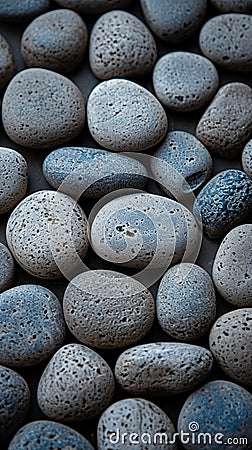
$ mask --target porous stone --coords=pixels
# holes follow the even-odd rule
[[[55,353],[43,373],[39,382],[37,394],[38,403],[43,413],[52,419],[66,421],[81,421],[89,419],[98,415],[107,407],[113,397],[114,389],[114,380],[113,373],[104,359],[94,351],[80,344],[67,344]]]
[[[57,278],[70,271],[74,270],[75,265],[79,263],[79,258],[83,258],[86,254],[89,244],[88,239],[87,220],[83,211],[77,203],[71,198],[63,193],[46,190],[42,190],[34,193],[25,198],[14,210],[10,216],[6,229],[6,236],[9,247],[14,257],[22,268],[32,275],[39,278],[46,279],[50,279]]]
[[[65,291],[63,303],[64,316],[68,327],[75,337],[82,343],[93,347],[109,349],[124,347],[135,343],[144,337],[150,329],[153,323],[155,315],[155,305],[154,300],[151,294],[143,285],[133,278],[120,273],[108,270],[92,270],[83,273],[74,278],[70,283]]]
[[[185,392],[194,388],[208,376],[213,366],[213,358],[209,350],[202,347],[189,344],[169,342],[155,342],[155,343],[140,345],[129,349],[123,352],[119,357],[115,366],[115,377],[120,386],[128,393],[136,395],[161,396],[167,396]]]
[[[128,398],[117,402],[111,405],[102,415],[98,423],[97,436],[98,450],[110,450],[111,446],[115,450],[121,450],[123,445],[127,449],[136,448],[140,448],[144,450],[156,447],[160,450],[175,450],[178,445],[169,443],[175,432],[173,424],[168,416],[158,406],[151,402],[140,398]],[[159,435],[167,435],[167,443],[165,439],[160,439]],[[124,442],[122,441],[124,433]]]
[[[23,1],[15,0],[8,1],[4,0],[0,0],[0,20],[3,21],[12,23],[29,21],[35,17],[45,12],[49,9],[50,5],[50,0],[21,0]]]
[[[252,442],[252,430],[251,426],[252,420],[252,396],[247,390],[231,382],[222,380],[218,380],[207,383],[189,396],[181,410],[178,421],[178,433],[185,432],[194,433],[195,438],[195,442],[200,443],[200,450],[218,450],[225,447],[231,450],[244,450],[249,448],[248,443]],[[184,439],[183,447],[188,450],[193,450],[197,447],[190,438],[186,444]],[[247,443],[239,439],[246,437]],[[207,437],[205,442],[202,440],[204,435]],[[228,446],[224,444],[229,441]]]
[[[85,105],[83,95],[75,84],[65,77],[55,72],[49,70],[38,68],[32,68],[21,71],[12,79],[7,88],[3,99],[2,110],[2,117],[4,128],[9,137],[16,143],[23,146],[31,148],[46,148],[62,144],[76,137],[84,126],[85,118]]]
[[[102,13],[114,9],[120,9],[126,7],[130,4],[132,0],[55,0],[59,5],[65,8],[69,8],[83,14],[95,14]]]
[[[14,262],[13,258],[10,252],[6,246],[4,244],[0,243],[0,262],[1,260],[0,269],[0,293],[1,293],[9,288],[12,284],[14,280],[14,272],[15,274]]]
[[[207,0],[178,0],[175,2],[172,0],[157,0],[154,2],[151,0],[140,0],[142,9],[146,22],[156,36],[168,43],[178,43],[185,40],[193,34],[202,22],[206,11],[207,4]]]
[[[181,51],[168,53],[160,58],[155,66],[153,74],[153,83],[155,92],[160,101],[169,108],[175,111],[190,112],[202,107],[213,97],[218,88],[219,80],[217,71],[212,62],[200,55],[193,53]]]
[[[223,12],[224,13],[230,12],[245,13],[251,13],[252,11],[252,0],[211,0],[212,5],[219,11]]]
[[[214,321],[216,313],[216,300],[214,287],[210,275],[198,265],[190,263],[181,263],[170,268],[162,278],[158,289],[156,302],[157,308],[157,316],[160,326],[166,333],[175,338],[183,341],[195,339],[206,333]]]
[[[136,17],[126,12],[120,11],[112,11],[105,14],[97,20],[92,30],[90,41],[89,56],[91,68],[95,76],[103,80],[118,77],[134,77],[143,75],[147,73],[152,69],[157,57],[157,50],[154,38],[145,24]]]
[[[252,385],[251,372],[252,374],[252,361],[251,357],[252,351],[252,308],[242,308],[227,313],[218,318],[211,330],[209,340],[210,349],[217,361],[223,371],[235,381],[241,384],[248,385]]]
[[[4,440],[20,426],[24,419],[28,411],[30,400],[30,394],[28,386],[23,377],[14,371],[4,366],[0,366],[0,390],[1,394],[0,399],[0,442]]]
[[[203,188],[197,197],[194,209],[195,213],[199,212],[201,216],[204,232],[212,239],[217,239],[222,237],[242,220],[243,220],[250,211],[252,207],[252,180],[242,171],[235,169],[229,169],[219,173],[210,180]]]
[[[4,89],[10,80],[13,76],[16,70],[16,68],[13,55],[11,48],[5,38],[0,33],[0,90]],[[0,4],[1,6],[1,1]]]
[[[159,143],[166,134],[168,126],[168,122],[166,114],[162,106],[153,94],[141,86],[133,82],[122,79],[112,79],[101,83],[93,89],[89,97],[87,105],[87,116],[89,129],[92,136],[100,145],[110,150],[119,151],[143,151]]]
[[[199,42],[201,51],[204,55],[215,63],[226,69],[239,71],[252,72],[252,50],[251,46],[252,36],[252,16],[245,14],[233,14],[224,14],[213,17],[204,25],[200,33]]]
[[[247,174],[249,176],[252,178],[252,139],[250,139],[250,140],[245,146],[242,153],[242,163],[243,169]]]
[[[22,155],[14,150],[9,148],[0,147],[0,171],[1,175],[0,180],[0,214],[6,213],[13,209],[20,200],[25,196],[27,188],[28,182],[28,169],[26,161]]]
[[[214,98],[212,102],[203,115],[197,126],[196,135],[206,146],[210,150],[217,156],[228,158],[233,158],[239,154],[250,137],[252,132],[252,91],[251,87],[245,84],[237,82],[232,82],[221,87]]]
[[[82,147],[66,147],[55,150],[46,157],[43,164],[43,173],[48,183],[56,189],[60,187],[60,191],[77,198],[81,195],[84,197],[99,198],[115,190],[129,188],[142,189],[146,183],[147,179],[147,172],[144,166],[135,159],[128,157],[128,156],[99,149]]]
[[[29,67],[40,67],[57,71],[58,72],[68,72],[75,69],[82,61],[86,50],[88,35],[87,28],[81,17],[73,11],[65,9],[59,9],[44,14],[35,19],[26,29],[23,34],[21,42],[21,51],[25,64]]]
[[[21,285],[3,292],[0,296],[0,363],[10,367],[27,367],[39,363],[48,357],[62,345],[65,337],[65,326],[62,309],[58,299],[52,292],[42,286],[34,285]]]

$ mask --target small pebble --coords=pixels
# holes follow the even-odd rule
[[[247,390],[231,382],[222,380],[216,380],[206,384],[190,395],[186,401],[180,413],[178,421],[178,432],[190,433],[191,439],[184,438],[183,448],[190,450],[195,450],[197,447],[201,450],[218,450],[222,449],[237,450],[250,449],[252,440],[252,396]],[[242,444],[241,438],[247,439],[247,443]],[[195,437],[195,443],[193,444],[192,431]],[[206,436],[206,441],[202,440],[204,435]],[[230,443],[227,446],[228,438]],[[196,443],[200,443],[198,447]],[[189,442],[185,443],[186,439]]]
[[[237,82],[232,82],[221,87],[214,98],[212,102],[203,115],[197,126],[196,135],[206,146],[210,150],[217,156],[228,158],[233,158],[239,154],[250,137],[252,133],[252,91],[251,87],[245,84]]]
[[[252,138],[245,146],[242,153],[242,163],[243,169],[247,174],[249,176],[252,178]]]
[[[61,7],[72,9],[83,14],[93,14],[97,15],[98,13],[102,13],[114,9],[120,9],[126,7],[130,4],[132,0],[55,0]]]
[[[200,33],[199,39],[200,49],[204,55],[215,63],[226,69],[244,72],[252,72],[252,49],[251,45],[252,39],[252,16],[244,14],[223,14],[221,15],[217,15],[206,22]]]
[[[62,309],[58,299],[53,293],[44,287],[30,284],[18,286],[8,290],[0,295],[0,321],[2,330],[0,333],[0,363],[10,367],[27,367],[39,363],[48,357],[62,345],[65,337],[65,326]]]
[[[55,72],[39,68],[32,68],[21,71],[12,79],[5,92],[2,107],[2,117],[4,128],[8,136],[16,143],[22,146],[41,149],[63,144],[77,136],[83,127],[85,120],[85,105],[83,95],[75,84],[65,77]]]
[[[15,273],[14,262],[13,257],[8,249],[4,244],[0,243],[0,262],[1,260],[0,269],[0,293],[10,288],[14,280],[14,271]]]
[[[5,38],[0,33],[0,90],[4,89],[16,71],[16,68],[13,55],[11,48]],[[1,2],[0,0],[0,4],[1,6]]]
[[[126,392],[134,395],[165,396],[186,392],[193,389],[209,375],[213,365],[213,358],[209,350],[198,346],[184,343],[164,342],[156,342],[137,346],[124,351],[119,357],[115,366],[115,376],[118,383]]]
[[[252,11],[252,0],[211,0],[212,5],[219,11],[225,13],[229,12],[246,13],[251,13]]]
[[[158,60],[153,73],[153,83],[155,92],[159,100],[166,106],[174,111],[189,112],[193,111],[206,105],[214,95],[218,88],[219,80],[217,71],[212,62],[200,55],[193,53],[181,51],[168,53]]]
[[[174,435],[175,430],[172,422],[162,409],[153,403],[144,399],[138,398],[128,398],[117,402],[111,405],[102,415],[98,423],[97,436],[98,450],[122,450],[122,448],[128,449],[132,448],[146,450],[153,450],[154,447],[159,450],[173,450],[177,449],[176,444],[167,444],[161,436],[167,435],[167,441]]]
[[[87,45],[88,34],[86,25],[78,14],[73,11],[63,9],[51,11],[36,18],[26,29],[23,34],[21,42],[21,51],[25,64],[29,67],[40,67],[57,71],[58,72],[68,72],[74,70],[83,60]]]
[[[110,150],[117,151],[142,151],[154,146],[160,142],[166,134],[168,126],[168,122],[166,114],[162,106],[153,94],[141,86],[133,82],[122,79],[112,79],[98,84],[92,91],[89,97],[87,105],[87,114],[89,130],[92,136],[98,144]]]
[[[195,209],[195,213],[200,212],[204,231],[211,239],[222,238],[229,231],[246,217],[251,210],[252,206],[252,180],[242,171],[235,169],[229,169],[219,173],[210,180],[203,188],[196,198]]]
[[[94,417],[100,414],[108,405],[112,399],[114,391],[114,380],[113,373],[104,359],[94,351],[80,344],[67,344],[55,353],[43,373],[39,382],[37,394],[38,403],[43,413],[53,420],[67,421],[83,421]]]
[[[142,189],[145,185],[147,180],[147,172],[144,166],[136,160],[125,155],[120,154],[98,149],[82,147],[67,147],[57,149],[49,154],[44,161],[43,166],[43,173],[48,183],[56,189],[60,187],[61,191],[69,195],[77,198],[81,195],[84,197],[98,198],[116,190],[128,188]]]
[[[0,20],[5,22],[16,23],[30,21],[35,17],[45,12],[49,9],[50,5],[50,0],[14,0],[8,1],[4,0],[0,0]]]
[[[0,393],[1,391],[0,400],[0,442],[4,440],[15,431],[22,423],[28,411],[30,400],[30,394],[28,386],[23,377],[14,371],[1,365],[0,368]]]
[[[218,318],[214,324],[210,332],[209,341],[210,349],[221,368],[228,376],[238,383],[252,386],[252,380],[251,376],[252,372],[252,308],[241,308],[227,313]]]
[[[0,147],[0,165],[1,169],[0,186],[0,214],[6,213],[13,209],[20,200],[25,196],[27,188],[28,182],[28,169],[26,161],[22,155],[14,150],[9,148]]]

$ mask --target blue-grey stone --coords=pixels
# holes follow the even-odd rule
[[[0,243],[0,293],[10,288],[14,280],[14,274],[15,270],[14,265],[14,261],[12,256],[9,250],[4,244]]]
[[[250,140],[245,146],[242,153],[242,163],[243,169],[251,179],[252,177],[252,139],[250,139]]]
[[[61,7],[72,9],[82,14],[96,14],[105,12],[114,9],[120,9],[126,7],[130,4],[132,0],[55,0]]]
[[[41,14],[42,14],[48,10],[50,6],[50,0],[21,0],[23,1],[15,0],[8,1],[4,0],[0,0],[0,20],[12,23],[15,22],[21,22],[28,21]]]
[[[210,0],[213,6],[219,11],[225,13],[231,12],[244,13],[251,13],[252,11],[252,0]]]
[[[4,89],[10,80],[13,76],[16,70],[16,68],[13,55],[11,48],[5,38],[0,33],[0,90]]]

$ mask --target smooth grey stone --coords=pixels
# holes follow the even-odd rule
[[[5,22],[16,23],[29,21],[35,17],[45,12],[49,9],[50,5],[50,0],[14,0],[8,1],[4,0],[0,0],[0,20]]]
[[[224,68],[231,70],[250,72],[252,71],[252,48],[251,44],[252,40],[252,16],[244,14],[234,14],[227,14],[219,15],[210,19],[202,28],[199,39],[200,48],[203,54],[217,64]]]
[[[252,0],[211,0],[212,5],[219,11],[226,13],[228,12],[247,13],[251,13],[252,11]]]
[[[123,154],[115,153],[99,149],[83,147],[67,147],[57,149],[49,154],[45,159],[42,167],[44,176],[49,184],[55,188],[71,196],[94,198],[98,198],[116,190],[128,188],[142,189],[145,185],[147,180],[147,172],[144,166],[138,161]]]
[[[124,351],[119,357],[115,366],[115,376],[118,383],[127,393],[137,395],[160,396],[166,396],[186,392],[193,389],[209,375],[213,365],[213,358],[209,350],[198,346],[184,343],[164,342],[156,342],[137,346]]]
[[[154,146],[160,142],[166,134],[168,126],[168,122],[166,114],[162,106],[153,94],[141,86],[133,82],[123,79],[112,79],[98,84],[92,91],[89,97],[87,105],[87,115],[89,130],[92,136],[98,144],[110,150],[117,151],[142,151]]]
[[[190,263],[181,263],[170,268],[162,278],[158,289],[156,301],[157,313],[158,322],[163,330],[169,335],[179,340],[184,341],[196,339],[205,334],[214,321],[216,314],[216,299],[214,287],[210,275],[198,265]]]
[[[30,392],[27,384],[23,377],[14,371],[4,366],[0,366],[0,390],[1,394],[0,399],[0,442],[4,440],[15,431],[22,423],[28,411],[30,400]]]
[[[9,250],[4,244],[0,243],[0,262],[1,260],[0,269],[0,293],[10,288],[14,280],[14,274],[15,270],[14,265],[14,261],[12,256]]]
[[[245,146],[242,153],[242,163],[243,169],[247,174],[249,176],[252,178],[252,139],[250,139],[250,140]]]
[[[140,448],[144,450],[155,448],[159,450],[176,450],[178,445],[165,443],[164,434],[171,440],[175,432],[173,424],[167,415],[155,404],[142,398],[127,398],[119,401],[111,405],[102,415],[98,423],[97,438],[98,450],[118,450],[136,448]],[[132,432],[133,436],[129,437]]]
[[[3,35],[0,34],[0,90],[4,89],[16,71],[16,66],[14,60],[13,54],[11,48],[6,40]]]
[[[89,56],[91,68],[96,77],[104,80],[116,77],[135,77],[143,75],[149,72],[152,68],[157,58],[157,50],[155,41],[149,30],[142,21],[133,15],[123,11],[118,10],[109,12],[100,17],[95,24],[92,29],[90,40]]]
[[[227,234],[219,247],[214,260],[212,276],[216,287],[223,298],[230,303],[238,307],[252,307],[252,243],[251,239],[252,233],[252,224],[245,224],[237,227],[232,230]]]
[[[106,408],[112,399],[114,391],[114,379],[112,371],[104,359],[94,351],[80,344],[67,344],[55,353],[42,374],[38,385],[37,398],[39,406],[44,414],[53,420],[72,421],[81,421],[89,419],[98,415]]]
[[[52,292],[42,286],[34,285],[19,285],[0,294],[0,363],[10,367],[27,367],[39,363],[48,357],[62,345],[65,337],[65,326],[62,309],[58,299]]]
[[[92,347],[111,349],[128,346],[142,339],[149,331],[153,323],[155,315],[155,305],[153,297],[146,287],[133,278],[120,273],[108,270],[90,270],[79,275],[72,280],[65,291],[63,303],[64,316],[68,327],[74,336],[82,343]]]
[[[5,92],[2,107],[2,117],[4,129],[9,137],[16,143],[22,146],[33,148],[46,148],[62,144],[76,137],[84,126],[85,118],[85,105],[82,93],[74,83],[65,77],[55,72],[39,68],[32,68],[21,71],[12,79]]]
[[[252,385],[252,380],[251,376],[252,370],[252,361],[251,357],[252,351],[252,308],[242,308],[227,313],[218,318],[214,324],[210,332],[209,341],[210,349],[217,361],[223,371],[236,382],[246,385]]]
[[[206,146],[210,150],[217,156],[228,158],[233,158],[239,154],[250,137],[252,133],[252,91],[251,87],[245,84],[237,82],[233,82],[225,85],[220,88],[210,105],[201,118],[196,129],[196,135]]]
[[[28,170],[27,163],[25,159],[21,154],[14,150],[9,148],[4,147],[0,147],[0,214],[6,213],[13,209],[16,205],[25,195],[27,190],[28,180]]]
[[[181,51],[168,53],[160,58],[155,66],[153,74],[153,83],[155,92],[159,100],[167,107],[175,111],[189,112],[205,106],[210,100],[218,89],[219,79],[217,71],[212,62],[200,55],[193,53]]]
[[[21,43],[21,52],[26,66],[31,67],[40,67],[57,71],[58,72],[68,72],[75,69],[83,60],[87,45],[88,33],[87,28],[81,17],[73,11],[65,9],[60,9],[49,12],[38,17],[27,27],[22,36]]]
[[[55,0],[59,5],[65,8],[69,8],[83,14],[96,14],[105,12],[114,9],[120,9],[128,6],[133,0]]]
[[[83,211],[77,203],[71,198],[63,193],[46,190],[42,190],[34,193],[25,198],[14,210],[10,216],[6,229],[6,236],[9,247],[14,257],[21,267],[33,276],[44,279],[53,279],[62,276],[62,269],[66,271],[73,269],[76,262],[77,255],[81,258],[85,257],[89,244],[88,239],[87,220]]]
[[[178,43],[185,40],[193,34],[202,22],[206,11],[207,4],[207,0],[176,0],[176,2],[173,0],[140,0],[143,13],[146,21],[148,25],[155,34],[158,37],[168,43]]]

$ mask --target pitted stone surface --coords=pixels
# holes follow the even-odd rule
[[[242,163],[243,169],[252,179],[252,139],[250,139],[250,140],[245,146],[242,153]]]
[[[0,293],[10,288],[14,280],[14,274],[15,270],[14,265],[14,261],[12,256],[9,250],[4,244],[0,243],[0,262],[1,260],[0,267]]]
[[[4,0],[0,0],[0,20],[12,23],[19,22],[24,22],[29,21],[35,17],[45,12],[49,9],[50,5],[50,0],[21,0],[23,1],[15,0],[8,1]]]
[[[211,0],[211,2],[216,9],[221,12],[226,13],[230,12],[245,13],[251,13],[252,11],[252,0]]]
[[[12,50],[5,38],[0,33],[0,90],[4,89],[10,80],[13,76],[16,70],[16,68],[13,55]],[[1,1],[0,4],[1,6]]]
[[[61,7],[72,9],[82,14],[96,14],[105,12],[114,9],[120,9],[126,7],[130,4],[132,0],[55,0]]]

